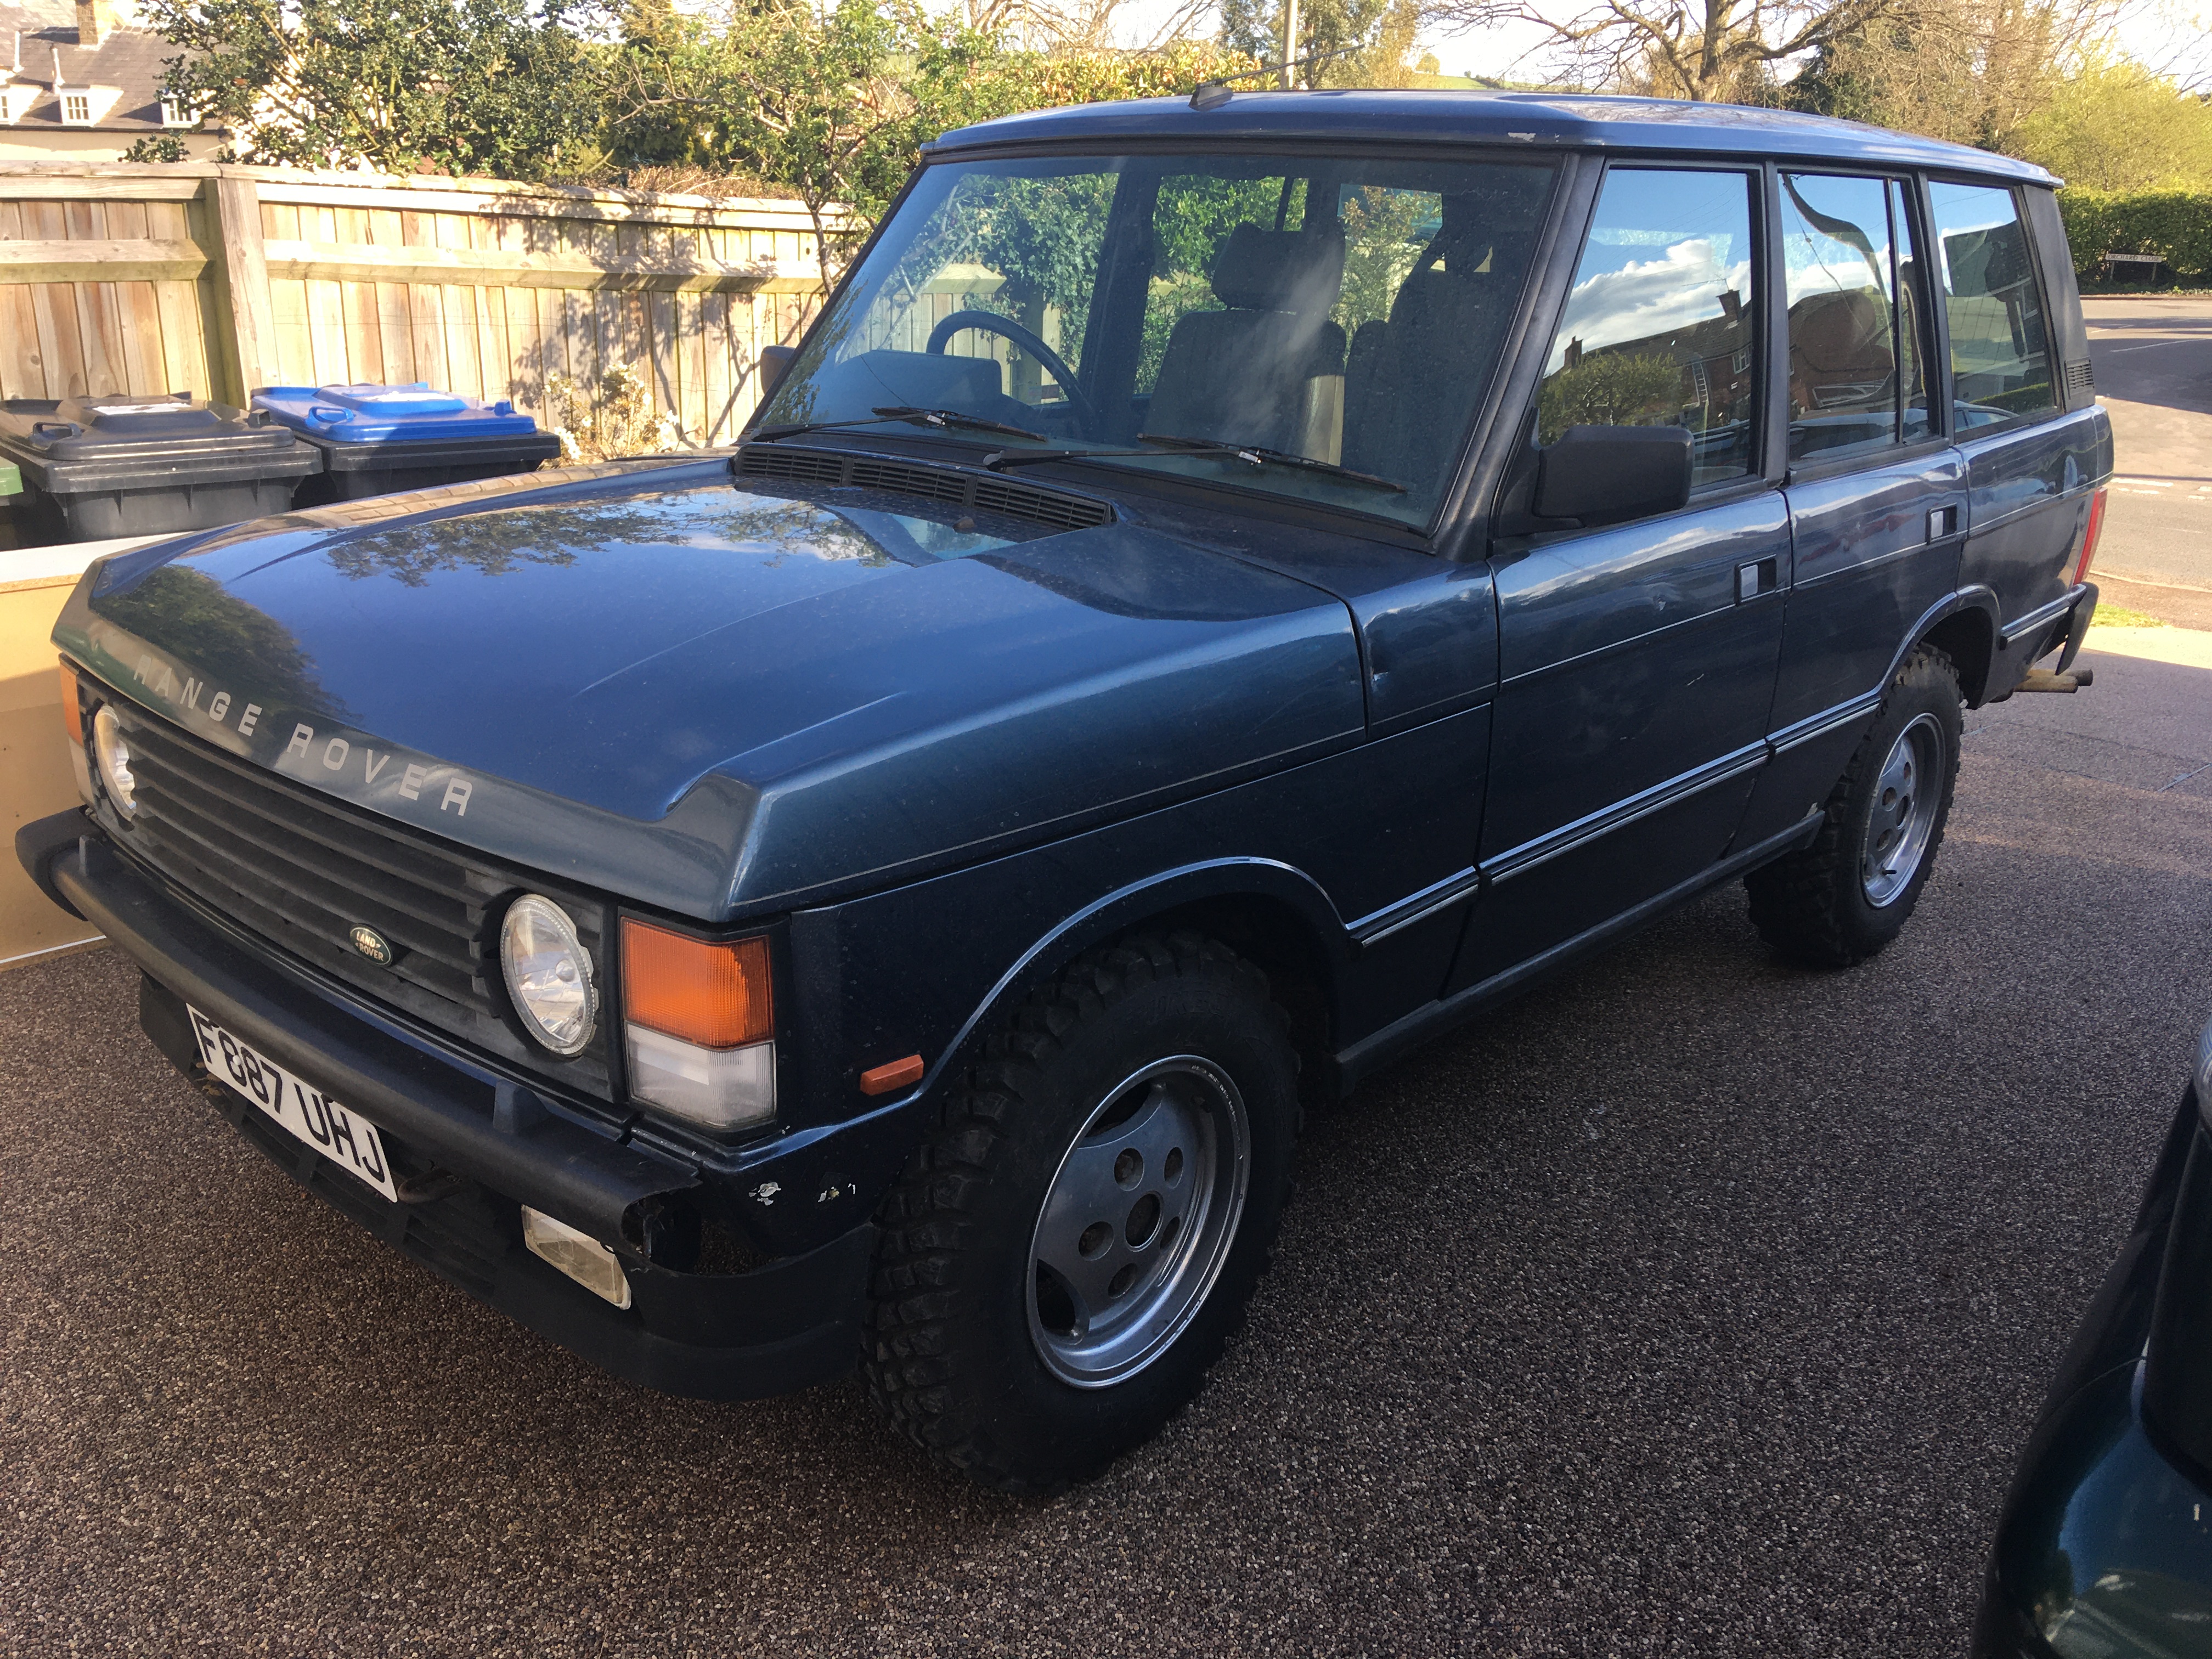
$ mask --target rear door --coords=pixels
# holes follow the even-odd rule
[[[1683,510],[1594,530],[1542,530],[1493,543],[1502,676],[1494,711],[1491,783],[1480,851],[1486,883],[1453,974],[1452,988],[1478,982],[1610,920],[1705,872],[1726,852],[1760,764],[1784,618],[1778,579],[1789,556],[1789,520],[1782,495],[1762,477],[1759,435],[1766,365],[1761,331],[1768,303],[1758,234],[1762,179],[1757,168],[1618,166],[1607,172],[1528,421],[1539,447],[1573,424],[1688,426],[1698,447],[1693,499]]]
[[[1965,516],[1964,461],[1949,441],[1933,367],[1925,229],[1913,182],[1905,177],[1782,168],[1777,172],[1778,247],[1785,303],[1788,497],[1794,535],[1787,620],[1773,716],[1775,763],[1759,782],[1742,830],[1747,844],[1782,830],[1821,805],[1872,718],[1895,652],[1955,586]]]
[[[1996,595],[2002,655],[1992,672],[1992,686],[2008,690],[2062,623],[2094,488],[2111,469],[2109,424],[2087,393],[2087,357],[2081,362],[2078,388],[2066,386],[2053,349],[2051,298],[2035,256],[2022,189],[1990,183],[1936,180],[1929,185],[1942,311],[1948,333],[1959,441],[1966,467],[1969,532],[1960,571],[1960,585],[1985,586]],[[2050,235],[2063,241],[2052,212]]]

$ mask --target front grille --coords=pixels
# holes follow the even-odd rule
[[[1059,531],[1087,528],[1111,522],[1115,515],[1109,503],[1088,496],[1004,481],[965,471],[848,453],[789,448],[779,444],[747,446],[734,462],[737,476],[890,491],[1039,523]]]
[[[602,1099],[613,1097],[604,1027],[584,1054],[563,1062],[537,1048],[510,1020],[496,956],[496,926],[506,898],[526,887],[558,901],[575,921],[581,940],[605,972],[607,915],[600,902],[340,804],[245,763],[118,699],[111,702],[131,745],[138,811],[116,823],[115,844],[234,925],[447,1035]],[[348,938],[355,925],[371,927],[392,946],[393,962],[383,966],[354,951]]]

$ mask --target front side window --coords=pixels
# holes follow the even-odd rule
[[[1781,248],[1786,276],[1789,338],[1790,454],[1792,460],[1855,455],[1926,437],[1929,430],[1917,289],[1919,280],[1902,188],[1893,181],[1874,178],[1786,173],[1782,176]]]
[[[954,423],[932,434],[1018,467],[1024,452],[1317,502],[1423,527],[1441,502],[1500,356],[1550,201],[1554,167],[1534,160],[1421,161],[1352,155],[1200,154],[939,163],[927,170],[831,307],[759,418],[765,426],[876,420],[884,408],[929,408],[1015,429],[970,434]]]
[[[1546,447],[1576,425],[1682,426],[1693,434],[1694,484],[1741,477],[1754,467],[1753,422],[1759,361],[1753,247],[1753,177],[1744,172],[1618,168],[1608,173],[1547,364],[1537,410],[1537,442]]]
[[[1937,182],[1929,185],[1945,314],[1949,333],[1957,426],[1963,430],[2057,409],[2044,316],[2025,228],[2014,193],[2007,188]]]

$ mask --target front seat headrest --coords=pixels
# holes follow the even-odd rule
[[[1230,308],[1304,313],[1326,311],[1340,295],[1346,248],[1341,230],[1333,226],[1316,230],[1269,231],[1246,222],[1237,225],[1218,250],[1211,281],[1215,295]]]

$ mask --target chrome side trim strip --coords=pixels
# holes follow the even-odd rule
[[[1362,947],[1369,946],[1443,909],[1478,889],[1481,882],[1480,872],[1470,866],[1419,891],[1347,924],[1347,930]]]
[[[2001,624],[1998,631],[2000,648],[2010,650],[2015,640],[2055,621],[2072,610],[2086,591],[2086,585],[2071,586],[2067,593],[2010,623]]]
[[[1416,1009],[1385,1027],[1335,1054],[1338,1088],[1346,1092],[1376,1068],[1519,987],[1626,933],[1705,890],[1809,841],[1822,823],[1825,813],[1817,809],[1794,825],[1717,863],[1660,895],[1495,975]]]
[[[1695,794],[1765,765],[1771,755],[1768,743],[1763,738],[1692,771],[1668,781],[1485,861],[1480,867],[1483,879],[1494,883],[1505,881]]]
[[[1769,735],[1768,741],[1777,754],[1785,752],[1876,713],[1882,701],[1882,690],[1876,690],[1826,709]]]

